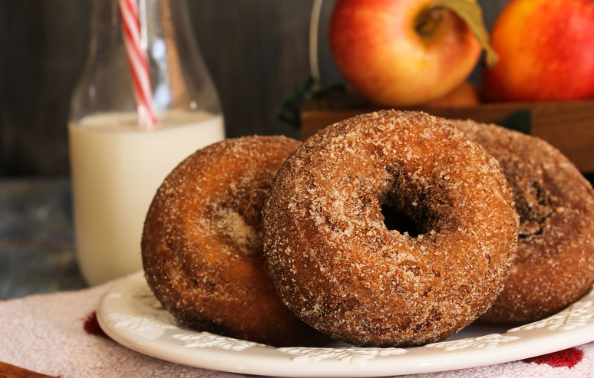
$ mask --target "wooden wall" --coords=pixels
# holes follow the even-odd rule
[[[67,124],[70,96],[84,62],[87,48],[89,17],[92,0],[0,0],[0,177],[68,175]],[[308,47],[310,13],[313,0],[187,0],[196,37],[220,94],[226,119],[228,137],[256,134],[282,134],[298,138],[298,130],[276,119],[275,110],[282,98],[298,79],[309,72]],[[482,0],[486,22],[490,25],[506,0]],[[323,45],[324,34],[322,29],[321,61],[322,69],[332,80],[333,65]],[[326,0],[321,20],[327,20],[334,0]]]

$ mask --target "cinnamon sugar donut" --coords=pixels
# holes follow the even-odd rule
[[[487,321],[501,323],[524,323],[534,321],[556,313],[584,295],[594,284],[594,192],[591,185],[562,153],[543,140],[494,125],[481,124],[471,121],[452,121],[455,125],[480,144],[499,161],[511,187],[520,219],[518,251],[504,289],[489,311],[481,318]]]
[[[499,293],[515,253],[518,221],[509,187],[496,161],[443,119],[416,112],[384,111],[355,117],[328,127],[311,137],[290,156],[277,174],[263,210],[264,246],[270,273],[283,302],[302,320],[327,335],[359,346],[398,346],[415,345],[443,340],[464,327],[486,311]],[[415,223],[418,235],[388,229],[381,207],[392,207],[392,212],[402,213]]]
[[[282,303],[276,294],[271,280],[267,273],[262,247],[261,208],[275,174],[287,156],[299,145],[298,141],[283,137],[245,137],[226,140],[209,146],[191,155],[170,173],[156,193],[147,216],[142,241],[142,257],[147,282],[158,300],[181,324],[195,329],[273,345],[291,345],[303,343],[317,336],[316,332],[296,318]]]

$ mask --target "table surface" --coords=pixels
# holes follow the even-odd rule
[[[70,183],[67,178],[50,179],[0,179],[0,299],[23,297],[32,294],[50,293],[58,291],[75,290],[87,287],[82,277],[76,262],[72,216],[72,207]]]
[[[87,287],[77,265],[75,251],[72,212],[72,198],[69,178],[57,178],[37,179],[0,179],[0,299],[16,298],[34,294],[52,293],[58,291],[78,290]],[[590,181],[594,181],[594,174],[585,175]]]

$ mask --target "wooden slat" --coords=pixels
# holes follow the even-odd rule
[[[55,377],[39,373],[6,363],[0,361],[0,377],[5,378],[55,378]]]
[[[520,110],[529,109],[532,115],[532,135],[539,137],[547,141],[560,150],[583,172],[594,172],[594,101],[574,101],[570,102],[514,103],[493,103],[470,107],[446,108],[415,108],[415,110],[421,110],[433,115],[454,119],[471,119],[481,122],[488,122],[497,123]],[[347,97],[342,101],[338,99],[317,101],[307,104],[303,109],[301,116],[301,126],[302,138],[306,139],[318,130],[328,125],[355,115],[369,112],[380,108]],[[343,104],[357,105],[354,109]]]

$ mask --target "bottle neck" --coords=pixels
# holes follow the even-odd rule
[[[91,36],[89,50],[89,60],[96,60],[98,57],[103,58],[117,50],[122,43],[122,36],[120,28],[120,18],[118,4],[117,0],[112,0],[108,1],[102,0],[93,0],[93,8],[91,20]]]
[[[221,113],[218,95],[193,37],[187,10],[185,0],[139,0],[138,9],[141,28],[141,36],[140,47],[147,59],[152,90],[152,104],[157,112],[173,109],[202,110],[217,114]],[[122,30],[118,0],[94,0],[88,61],[73,100],[72,113],[74,118],[91,113],[111,111],[135,111],[135,103],[132,91],[130,72]]]
[[[139,0],[138,8],[141,30],[141,47],[150,54],[151,48],[155,42],[165,41],[169,46],[174,47],[180,41],[190,40],[193,44],[192,32],[188,18],[187,6],[184,0]],[[111,49],[117,49],[123,42],[119,6],[117,0],[93,0],[93,11],[91,21],[91,38],[90,53],[96,56]]]

